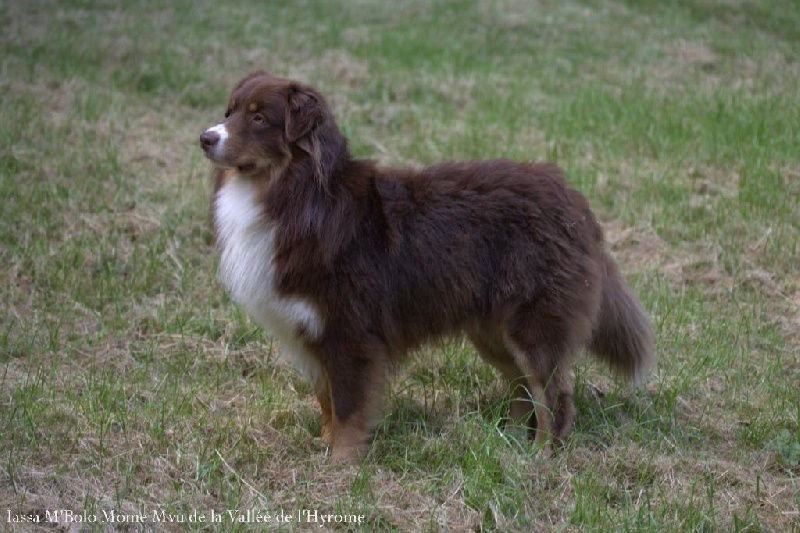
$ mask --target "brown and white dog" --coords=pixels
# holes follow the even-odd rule
[[[323,437],[331,446],[334,460],[352,459],[366,452],[371,432],[381,415],[381,398],[393,364],[428,340],[465,332],[485,360],[494,365],[508,382],[511,393],[509,423],[535,429],[535,440],[547,452],[553,439],[560,441],[569,433],[574,415],[572,359],[584,345],[629,379],[641,382],[653,358],[652,324],[604,247],[603,234],[584,196],[567,187],[557,166],[498,160],[444,164],[419,170],[380,168],[372,161],[353,158],[324,98],[308,85],[256,71],[239,82],[231,94],[224,121],[201,134],[201,147],[217,169],[211,211],[220,253],[220,276],[232,298],[279,340],[283,351],[312,382],[323,413]]]

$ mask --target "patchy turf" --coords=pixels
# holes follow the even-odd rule
[[[10,530],[39,528],[25,519],[103,530],[244,529],[258,525],[254,513],[292,516],[288,529],[316,526],[329,514],[351,522],[325,527],[414,530],[662,529],[667,530],[800,530],[800,97],[800,6],[791,0],[582,1],[310,2],[137,2],[31,0],[1,4],[0,159],[0,525]],[[483,157],[556,160],[592,202],[604,223],[610,246],[658,326],[658,363],[643,394],[627,391],[590,358],[577,366],[577,428],[565,449],[547,461],[500,431],[505,401],[499,381],[466,344],[432,346],[398,375],[370,455],[358,471],[329,465],[309,387],[292,370],[275,364],[278,346],[225,296],[215,277],[216,264],[207,216],[211,174],[197,147],[198,134],[219,118],[232,83],[256,67],[303,79],[323,89],[358,155],[397,165]]]

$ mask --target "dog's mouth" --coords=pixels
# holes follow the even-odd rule
[[[215,152],[213,148],[203,146],[203,152],[205,157],[212,163],[217,167],[222,168],[234,168],[233,166],[225,163]]]
[[[232,169],[241,174],[249,174],[253,173],[257,170],[258,166],[256,163],[235,164],[221,160],[206,150],[205,155],[217,168],[224,169]]]

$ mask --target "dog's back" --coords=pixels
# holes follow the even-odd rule
[[[385,285],[375,297],[383,302],[381,316],[390,317],[403,340],[434,336],[460,329],[473,321],[504,321],[515,307],[531,300],[546,298],[557,306],[585,309],[584,314],[593,315],[598,297],[585,294],[595,289],[598,293],[602,251],[602,233],[584,198],[568,189],[557,166],[545,164],[523,164],[505,160],[446,164],[415,171],[387,171],[377,176],[376,184],[385,232],[379,235],[386,240],[381,244]],[[364,255],[360,251],[346,259],[350,265]]]

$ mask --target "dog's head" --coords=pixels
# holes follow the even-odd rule
[[[249,75],[240,81],[232,91],[223,122],[205,131],[200,138],[200,144],[206,156],[218,167],[233,169],[246,176],[267,178],[279,174],[293,163],[298,164],[306,163],[307,168],[323,186],[327,186],[325,146],[331,143],[331,136],[340,136],[324,98],[315,90],[297,82],[274,76],[266,72],[260,71]]]

